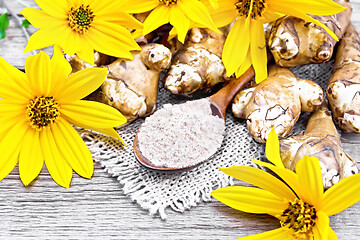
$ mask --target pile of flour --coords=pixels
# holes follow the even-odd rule
[[[152,116],[148,117],[142,125],[138,134],[138,141],[139,149],[144,157],[148,159],[153,165],[160,167],[182,168],[195,165],[207,159],[215,153],[220,146],[224,137],[225,127],[224,120],[217,116],[213,116],[210,106],[210,102],[208,98],[198,100],[190,101],[181,104],[173,105],[169,104],[165,104],[163,108],[155,112]]]

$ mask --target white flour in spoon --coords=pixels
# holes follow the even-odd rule
[[[224,135],[225,127],[224,120],[217,116],[213,116],[210,106],[210,102],[208,98],[198,100],[190,101],[181,104],[173,105],[169,104],[165,104],[163,108],[155,112],[152,116],[148,117],[142,125],[138,134],[138,141],[139,149],[143,156],[156,166],[161,167],[182,168],[195,165],[207,159],[214,154],[221,145]]]

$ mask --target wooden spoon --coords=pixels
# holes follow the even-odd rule
[[[254,70],[252,65],[243,75],[236,79],[231,80],[229,83],[222,88],[216,93],[209,97],[211,110],[212,110],[212,115],[217,116],[225,120],[226,114],[226,110],[228,106],[231,102],[234,97],[254,76]],[[155,166],[147,159],[142,155],[138,145],[138,141],[137,137],[139,130],[135,137],[133,144],[134,152],[136,157],[140,164],[150,169],[160,171],[176,171],[194,168],[202,163],[208,159],[206,159],[200,162],[190,166],[180,168],[164,167]]]

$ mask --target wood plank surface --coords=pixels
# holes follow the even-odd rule
[[[183,213],[179,213],[167,210],[168,220],[161,220],[159,216],[151,216],[123,194],[119,181],[105,173],[99,165],[95,164],[94,176],[90,181],[74,175],[70,189],[64,189],[53,183],[45,167],[32,187],[24,187],[19,179],[18,168],[14,169],[10,175],[0,182],[0,239],[150,239],[230,239],[270,230],[278,227],[279,222],[275,219],[265,215],[256,215],[243,213],[232,209],[216,201],[200,204]],[[25,59],[29,54],[22,54],[26,41],[22,33],[13,20],[11,20],[6,39],[0,40],[0,55],[13,65],[19,68],[23,68]],[[360,239],[360,202],[343,212],[330,218],[330,224],[340,239],[352,240]],[[360,136],[355,134],[342,134],[345,151],[360,163]],[[354,9],[352,20],[358,31],[360,30],[360,0],[352,0],[352,5]],[[23,7],[14,0],[3,0],[18,13]],[[32,6],[36,6],[33,0],[22,0]]]

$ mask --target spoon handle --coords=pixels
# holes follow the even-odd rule
[[[223,87],[216,93],[209,97],[211,103],[217,107],[221,114],[224,119],[225,119],[225,115],[227,107],[230,103],[234,97],[254,76],[255,75],[253,67],[251,66],[245,73],[238,78],[231,80],[228,84]]]

